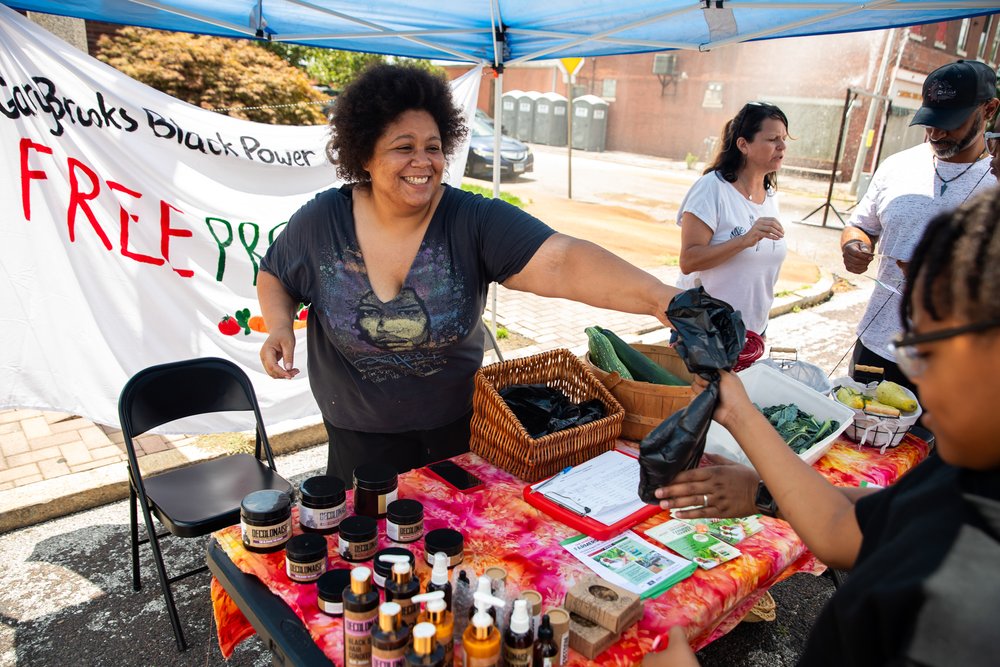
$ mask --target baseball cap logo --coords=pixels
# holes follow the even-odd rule
[[[926,103],[945,103],[957,98],[958,92],[948,81],[938,79],[928,86],[924,96]]]

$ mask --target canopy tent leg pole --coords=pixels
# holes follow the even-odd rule
[[[499,69],[495,78],[494,93],[494,111],[493,115],[494,123],[493,177],[493,198],[500,198],[500,166],[502,103],[503,81],[503,71]],[[492,294],[491,301],[491,321],[490,326],[493,338],[496,341],[497,327],[496,319],[497,311],[497,293],[498,287],[496,283],[491,283],[491,290]]]

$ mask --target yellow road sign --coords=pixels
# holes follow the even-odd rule
[[[581,57],[576,57],[572,58],[562,58],[558,60],[560,69],[567,75],[572,76],[576,74],[583,66],[585,58]]]

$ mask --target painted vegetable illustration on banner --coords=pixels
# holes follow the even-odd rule
[[[232,337],[242,331],[244,335],[249,335],[253,332],[268,334],[268,329],[263,316],[259,314],[253,314],[249,308],[244,308],[236,311],[234,316],[227,314],[222,317],[217,325],[221,334]],[[293,329],[302,329],[306,327],[309,310],[309,304],[299,303],[293,323]]]

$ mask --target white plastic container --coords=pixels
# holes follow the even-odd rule
[[[922,408],[918,402],[915,412],[901,414],[898,418],[870,413],[846,406],[853,414],[853,420],[844,435],[860,444],[881,448],[884,453],[885,448],[898,446],[909,429],[915,424],[922,414]],[[867,394],[874,396],[878,382],[873,382],[867,385],[855,381],[847,376],[832,380],[834,401],[839,405],[844,405],[835,399],[835,389],[846,386]],[[916,400],[916,395],[905,387],[900,387],[909,398]]]
[[[756,364],[738,374],[745,387],[751,401],[761,408],[793,403],[802,411],[811,415],[818,421],[835,420],[840,424],[831,434],[799,455],[807,463],[812,464],[827,452],[837,438],[853,423],[854,411],[846,406],[829,398],[800,382],[767,365]],[[713,420],[707,433],[706,452],[722,455],[752,467],[749,460],[727,429]]]

